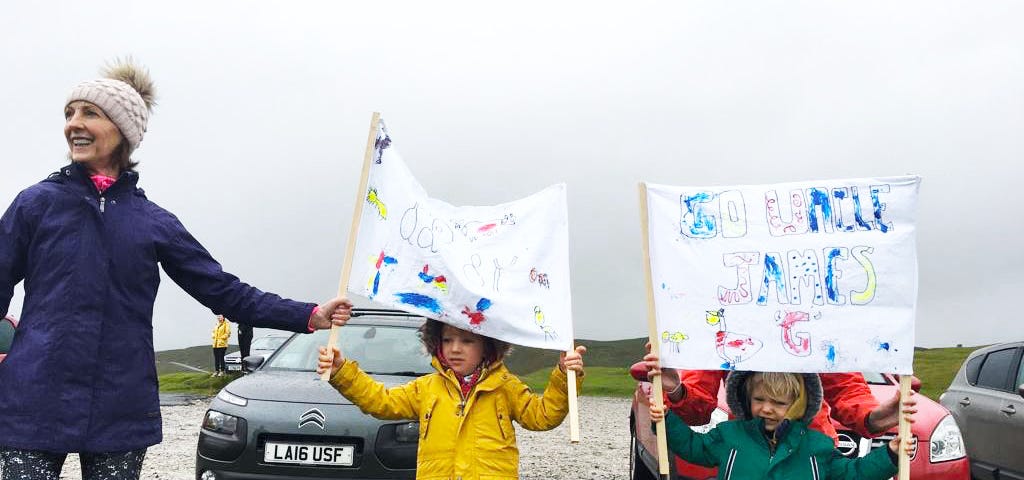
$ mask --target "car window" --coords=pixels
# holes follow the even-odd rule
[[[251,349],[266,350],[275,350],[283,344],[288,338],[284,336],[271,336],[267,337],[261,337],[254,340],[250,346]]]
[[[1013,386],[1014,389],[1018,389],[1022,385],[1024,385],[1024,359],[1021,360],[1020,365],[1016,381]]]
[[[346,358],[357,361],[361,369],[367,372],[388,374],[401,372],[416,375],[429,373],[433,371],[430,360],[421,343],[416,328],[391,326],[347,325],[340,332],[338,336],[339,347]],[[265,368],[275,370],[314,371],[318,355],[318,348],[327,344],[329,330],[323,330],[307,335],[296,335],[273,356]]]
[[[862,372],[863,376],[865,377],[866,383],[870,384],[879,385],[892,385],[885,376],[880,373],[874,372]]]
[[[978,355],[968,361],[965,373],[967,380],[970,385],[977,385],[978,378],[981,368],[982,363],[985,357],[984,355]]]
[[[15,331],[13,324],[9,321],[5,319],[0,319],[0,353],[8,353],[12,344]]]
[[[1007,390],[1009,379],[1010,381],[1011,366],[1016,357],[1016,349],[1010,348],[1001,350],[994,351],[987,354],[979,372],[977,383],[979,387],[1001,390]]]

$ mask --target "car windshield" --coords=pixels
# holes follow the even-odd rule
[[[339,348],[347,358],[357,361],[361,369],[369,373],[417,376],[433,372],[430,360],[417,334],[417,329],[412,327],[359,325],[348,324],[341,329],[338,336]],[[314,371],[317,363],[318,347],[326,345],[330,330],[321,330],[311,334],[293,336],[291,340],[277,351],[264,368],[268,370]]]
[[[872,372],[862,372],[865,379],[868,384],[879,385],[891,385],[891,382],[885,376],[880,373]]]
[[[267,336],[254,339],[250,347],[251,349],[264,350],[275,350],[283,344],[288,338],[287,336]]]

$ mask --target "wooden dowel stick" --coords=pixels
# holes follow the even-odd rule
[[[374,146],[381,117],[379,111],[372,114],[369,133],[359,185],[356,191],[356,196],[351,227],[349,233],[345,256],[339,283],[338,296],[342,297],[347,295],[348,281],[351,271],[364,201],[367,193],[367,186],[370,166],[374,152]],[[337,345],[339,330],[337,326],[331,326],[327,347],[329,353]],[[328,381],[330,377],[330,369],[321,374],[321,380]]]
[[[647,193],[646,185],[640,182],[639,187],[643,261],[645,272],[645,277],[647,301],[649,339],[651,346],[651,352],[660,358],[660,345],[658,341],[655,306],[654,301],[652,271],[650,263],[649,244],[649,231]],[[669,462],[665,424],[664,420],[657,422],[656,426],[659,472],[661,476],[669,476]],[[660,375],[651,378],[654,401],[656,406],[664,408],[662,381]]]
[[[579,421],[578,398],[576,375],[575,371],[566,369],[567,378],[569,415],[569,420],[570,442],[575,444],[580,442],[580,428]],[[572,349],[568,353],[575,353],[575,345],[573,342]]]
[[[898,455],[899,480],[910,480],[910,459],[905,450],[912,438],[911,425],[907,420],[902,412],[903,410],[903,401],[909,397],[911,390],[911,375],[900,375],[900,403],[898,408],[899,416],[898,432],[901,440]]]

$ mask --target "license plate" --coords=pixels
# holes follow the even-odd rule
[[[268,463],[276,463],[345,466],[352,466],[354,462],[354,445],[319,445],[266,442],[265,447],[264,461]]]
[[[239,364],[227,364],[227,370],[230,371],[241,371],[241,365]]]

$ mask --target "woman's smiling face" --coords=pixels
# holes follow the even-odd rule
[[[82,163],[90,170],[96,171],[102,168],[112,167],[112,160],[113,154],[117,148],[124,140],[118,128],[100,108],[89,102],[79,100],[69,103],[65,108],[65,121],[64,134],[69,146],[71,159],[76,162]]]

